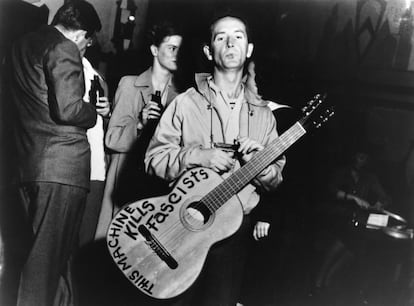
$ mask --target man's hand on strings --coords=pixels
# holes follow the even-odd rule
[[[238,152],[241,156],[242,161],[243,163],[247,163],[253,156],[255,152],[260,151],[264,149],[264,148],[265,147],[256,141],[246,137],[245,137],[238,139],[240,146],[238,150]]]

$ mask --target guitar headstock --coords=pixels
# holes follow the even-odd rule
[[[311,128],[317,128],[321,127],[324,123],[328,121],[330,117],[334,115],[334,111],[333,107],[322,108],[321,105],[325,100],[327,96],[326,92],[325,94],[316,94],[302,109],[304,116],[299,122],[302,126],[304,128],[307,130]]]

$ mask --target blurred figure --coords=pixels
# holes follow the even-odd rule
[[[391,199],[385,191],[376,175],[369,170],[369,157],[368,150],[360,148],[352,153],[346,166],[335,169],[328,183],[329,196],[326,204],[323,218],[328,219],[327,226],[324,230],[329,237],[330,243],[324,244],[327,249],[322,264],[316,275],[315,284],[317,291],[330,286],[337,275],[346,265],[352,263],[352,286],[361,293],[367,280],[368,263],[376,260],[367,258],[367,247],[369,239],[363,230],[365,226],[365,217],[369,215],[369,211],[378,212],[391,204]],[[361,296],[355,298],[366,299]]]
[[[78,241],[79,230],[90,181],[90,150],[85,130],[95,125],[97,113],[95,107],[83,101],[85,91],[83,70],[80,52],[91,41],[93,34],[101,29],[101,24],[94,7],[85,1],[80,1],[66,3],[57,12],[53,25],[42,27],[35,32],[30,33],[15,43],[11,55],[12,70],[11,81],[11,88],[17,113],[15,121],[15,138],[18,156],[20,190],[21,200],[26,214],[25,219],[29,224],[31,241],[27,246],[27,257],[21,274],[17,305],[73,305],[74,301],[70,259]]]
[[[339,169],[335,172],[331,181],[330,190],[337,201],[344,205],[357,205],[358,207],[367,209],[370,208],[383,208],[389,205],[391,201],[390,197],[386,193],[378,180],[377,176],[367,170],[367,167],[369,159],[368,153],[364,152],[364,150],[357,150],[352,156],[349,166]]]
[[[173,81],[173,74],[178,69],[177,62],[177,56],[182,40],[181,31],[169,21],[154,25],[150,33],[151,43],[149,48],[153,57],[152,66],[138,76],[125,76],[120,80],[115,97],[115,103],[105,140],[106,145],[113,152],[106,183],[104,197],[96,238],[101,238],[105,236],[107,229],[112,218],[122,205],[130,201],[150,196],[156,193],[162,193],[166,187],[161,180],[156,180],[145,175],[143,168],[143,161],[146,148],[164,108],[170,103],[177,94]],[[152,100],[152,95],[159,90],[161,103]]]

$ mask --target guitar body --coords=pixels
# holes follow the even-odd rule
[[[206,168],[194,168],[183,174],[168,195],[134,202],[123,207],[111,222],[107,235],[107,245],[113,259],[121,271],[131,282],[136,287],[144,293],[155,298],[165,299],[179,295],[191,286],[201,271],[209,249],[216,242],[231,236],[240,227],[243,217],[243,210],[237,195],[233,196],[222,206],[215,210],[210,209],[199,200],[224,181],[216,172]]]

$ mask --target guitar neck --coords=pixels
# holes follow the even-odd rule
[[[306,133],[306,131],[300,123],[296,122],[295,124],[261,151],[257,152],[250,161],[231,175],[202,198],[201,201],[213,212],[219,208],[242,189],[277,158]]]

